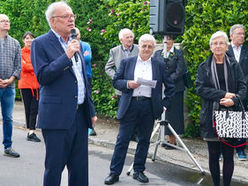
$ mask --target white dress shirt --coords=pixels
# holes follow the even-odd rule
[[[233,43],[232,41],[231,44],[234,54],[236,61],[239,62],[240,58],[241,51],[242,45],[241,45],[238,47],[236,47]]]
[[[150,58],[146,61],[144,61],[138,56],[134,72],[134,80],[137,81],[138,77],[141,78],[148,80],[152,80],[152,71],[151,58]],[[141,84],[138,88],[134,89],[133,93],[133,97],[140,96],[151,97],[151,87],[142,85]]]
[[[85,88],[84,79],[82,71],[82,63],[80,57],[78,57],[78,62],[76,62],[74,56],[71,58],[72,62],[72,68],[76,77],[78,84],[78,104],[83,104],[85,97]],[[52,30],[58,39],[61,45],[66,52],[66,50],[68,46],[68,44],[71,40],[71,38],[69,38],[68,43],[65,42],[60,35],[53,30]]]

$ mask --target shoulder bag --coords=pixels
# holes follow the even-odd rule
[[[222,142],[229,145],[230,146],[235,147],[239,147],[248,144],[248,143],[246,143],[236,146],[228,144],[226,139],[233,139],[248,138],[248,112],[246,112],[243,106],[241,99],[240,99],[238,95],[237,97],[239,101],[239,109],[235,110],[231,110],[230,108],[214,109],[213,112],[213,122],[217,135]],[[218,104],[217,108],[219,106],[219,102],[214,104]]]

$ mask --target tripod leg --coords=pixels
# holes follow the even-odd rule
[[[151,139],[152,141],[152,139],[156,133],[159,129],[160,128],[160,124],[157,124],[151,135],[150,141]]]
[[[168,127],[173,134],[185,150],[191,159],[197,166],[200,170],[203,175],[205,175],[205,172],[201,167],[193,156],[190,152],[186,146],[180,138],[175,131],[168,122]]]
[[[155,159],[158,147],[160,143],[160,142],[159,140],[156,144],[154,152],[152,157],[152,161],[155,161]]]
[[[164,126],[163,126],[159,124],[159,130],[160,128],[159,133],[159,134],[157,139],[155,149],[152,157],[152,161],[155,161],[155,159],[158,147],[164,138]]]
[[[129,176],[132,171],[133,167],[133,164],[135,163],[132,163],[128,170],[127,175]]]

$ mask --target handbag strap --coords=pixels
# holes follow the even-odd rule
[[[244,108],[243,104],[239,95],[236,95],[236,96],[238,99],[239,103],[241,106],[243,112],[245,112],[245,108]]]

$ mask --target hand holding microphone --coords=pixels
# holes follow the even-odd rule
[[[76,38],[76,31],[77,30],[73,29],[71,31],[71,36],[72,40],[71,41],[68,45],[68,47],[66,51],[66,53],[69,59],[70,57],[70,59],[74,56],[76,62],[78,62],[78,53],[80,49],[80,44],[78,40]]]

